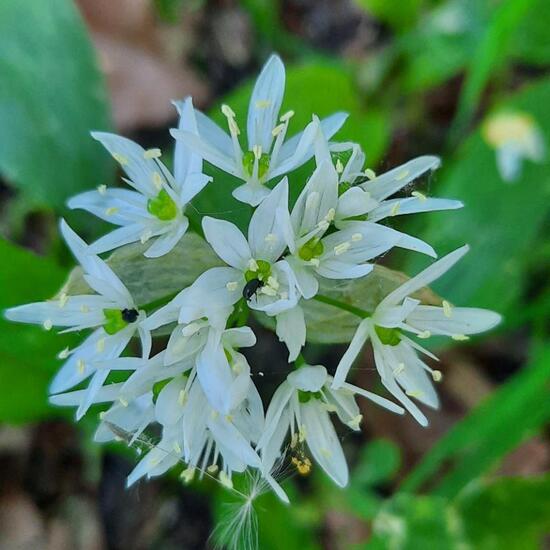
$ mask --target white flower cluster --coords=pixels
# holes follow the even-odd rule
[[[386,296],[373,312],[365,312],[350,346],[331,377],[324,366],[306,364],[300,353],[307,337],[303,303],[317,297],[320,279],[346,280],[369,276],[376,258],[396,246],[436,257],[431,245],[378,222],[395,215],[460,208],[459,201],[424,197],[419,191],[403,198],[390,198],[419,176],[439,166],[437,157],[419,157],[378,177],[364,166],[366,157],[357,144],[330,142],[347,117],[341,112],[321,121],[315,116],[304,131],[286,140],[293,111],[280,115],[286,73],[279,57],[272,56],[259,75],[250,102],[247,124],[247,149],[243,151],[235,113],[224,104],[229,135],[193,106],[190,98],[178,105],[180,127],[172,132],[176,140],[173,176],[161,161],[159,149],[145,150],[125,138],[103,133],[93,134],[121,165],[133,190],[99,188],[70,199],[70,208],[82,208],[120,227],[88,246],[62,221],[61,231],[95,294],[60,296],[51,301],[15,307],[6,313],[9,319],[72,331],[93,330],[77,348],[60,353],[66,361],[51,384],[52,403],[77,407],[78,419],[95,403],[111,403],[102,417],[96,440],[114,439],[117,428],[137,439],[153,422],[162,426],[162,438],[141,460],[129,477],[129,485],[144,476],[157,476],[178,463],[185,463],[184,479],[190,480],[196,472],[217,477],[225,486],[232,486],[232,473],[255,468],[285,502],[288,498],[271,473],[288,445],[297,452],[293,460],[299,471],[309,471],[311,456],[340,487],[348,482],[348,466],[330,416],[333,411],[346,426],[358,431],[362,418],[355,398],[359,395],[397,414],[405,413],[403,407],[345,381],[351,366],[367,339],[371,339],[377,368],[385,388],[424,426],[428,421],[413,400],[435,408],[439,404],[431,381],[442,377],[421,359],[422,355],[434,356],[417,342],[432,335],[446,335],[459,340],[497,325],[499,315],[480,309],[425,305],[412,296],[448,270],[467,251],[467,246],[450,253]],[[246,235],[226,220],[203,217],[203,235],[226,266],[210,268],[165,305],[149,313],[139,308],[120,279],[98,255],[134,241],[151,242],[144,255],[155,258],[169,253],[189,228],[185,207],[211,180],[203,172],[203,159],[245,182],[234,191],[234,197],[255,207]],[[278,338],[286,344],[293,368],[274,394],[266,411],[252,378],[250,366],[240,350],[257,343],[252,329],[240,322],[237,313],[251,309],[274,318]],[[313,158],[317,165],[290,212],[287,174]],[[165,348],[151,356],[151,332],[166,325],[172,330]],[[122,356],[133,336],[141,339],[141,357]],[[127,372],[125,382],[110,383],[110,371]]]

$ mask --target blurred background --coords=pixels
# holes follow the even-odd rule
[[[89,241],[106,229],[93,218],[64,209],[65,200],[76,192],[119,181],[112,160],[89,136],[90,129],[115,130],[149,147],[162,147],[169,156],[173,144],[167,130],[177,123],[171,100],[193,94],[195,105],[219,118],[219,104],[228,102],[241,116],[245,111],[252,80],[269,54],[276,50],[287,63],[286,108],[296,110],[295,131],[312,117],[346,109],[351,116],[337,138],[358,141],[366,151],[369,167],[379,173],[420,154],[439,154],[444,167],[417,185],[422,193],[464,200],[465,210],[399,220],[399,227],[429,241],[441,255],[466,242],[473,247],[466,259],[434,287],[455,304],[493,308],[505,317],[503,324],[486,337],[438,346],[444,378],[439,387],[443,409],[430,415],[430,427],[422,430],[411,418],[395,417],[366,404],[362,433],[340,432],[352,472],[350,487],[339,491],[316,469],[307,477],[294,476],[284,484],[294,503],[286,508],[269,495],[259,500],[260,549],[430,548],[533,549],[549,547],[550,525],[550,344],[548,338],[550,302],[550,150],[550,3],[546,0],[116,0],[1,0],[0,5],[0,308],[51,297],[62,284],[73,262],[58,237],[56,220],[63,215]],[[48,381],[60,364],[55,355],[72,340],[35,328],[0,322],[0,549],[203,549],[230,497],[210,482],[185,486],[173,475],[125,490],[125,478],[136,462],[134,451],[121,445],[101,448],[91,442],[97,417],[92,414],[75,426],[71,411],[50,408],[46,401]],[[260,343],[249,356],[253,369],[265,371],[261,390],[267,397],[285,373],[285,354],[273,335],[256,326]],[[244,226],[249,212],[228,199],[233,183],[223,183],[194,202],[195,215],[224,213]],[[372,357],[367,349],[354,372],[356,384],[376,388]],[[413,275],[427,263],[421,258],[395,254],[383,262]],[[344,348],[314,346],[305,356],[333,368]]]

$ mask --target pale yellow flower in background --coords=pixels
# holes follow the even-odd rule
[[[528,113],[517,111],[507,111],[492,115],[484,123],[482,129],[483,138],[490,146],[496,150],[497,162],[497,167],[502,178],[509,182],[516,180],[521,175],[522,162],[524,158],[541,163],[545,157],[545,145],[543,136],[534,118]]]

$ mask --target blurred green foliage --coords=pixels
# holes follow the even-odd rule
[[[435,286],[438,292],[459,304],[493,308],[507,316],[501,330],[533,323],[537,329],[531,336],[532,357],[529,364],[449,431],[409,474],[392,497],[385,496],[400,472],[400,450],[383,439],[366,444],[356,459],[349,488],[342,492],[314,474],[310,491],[302,496],[290,481],[284,484],[294,502],[291,508],[282,506],[269,494],[259,501],[260,548],[320,549],[319,534],[325,514],[344,511],[370,524],[372,539],[359,548],[425,548],[538,549],[541,535],[550,530],[549,476],[521,479],[501,478],[494,474],[504,456],[544,427],[550,416],[550,355],[543,324],[550,310],[548,215],[550,200],[550,164],[525,162],[519,181],[505,184],[497,170],[494,151],[483,139],[480,128],[487,114],[505,108],[529,113],[540,127],[548,149],[550,145],[550,40],[550,3],[546,0],[465,0],[392,2],[356,0],[356,4],[385,29],[391,37],[367,57],[348,62],[316,50],[284,27],[280,3],[263,0],[241,0],[254,25],[262,58],[275,48],[290,58],[284,109],[295,110],[290,132],[303,128],[315,113],[322,117],[341,109],[351,114],[338,138],[357,141],[366,149],[369,166],[377,170],[399,130],[412,124],[420,134],[430,124],[430,98],[443,90],[458,90],[452,128],[445,127],[434,152],[445,157],[442,172],[429,182],[429,194],[464,200],[466,208],[459,212],[426,214],[420,221],[407,220],[404,226],[434,245],[441,255],[468,241],[473,247],[468,257]],[[0,4],[0,172],[19,192],[28,209],[46,205],[60,212],[66,198],[76,192],[112,181],[113,163],[87,133],[93,128],[109,128],[109,106],[90,41],[74,5],[68,0],[3,0]],[[37,328],[0,322],[0,385],[5,390],[0,405],[1,422],[35,421],[52,414],[46,400],[47,383],[58,364],[55,354],[75,341]],[[0,241],[0,308],[50,297],[60,286],[67,273],[53,258],[42,258],[5,241]],[[229,198],[237,183],[213,170],[215,181],[194,202],[194,225],[207,213],[226,217],[245,228],[252,210]],[[243,127],[252,83],[248,81],[225,96],[210,112],[223,125],[219,104],[230,103]],[[179,0],[154,0],[163,21],[176,21],[186,6]],[[293,199],[304,184],[311,164],[290,176]],[[421,269],[424,260],[411,254],[403,269],[411,274]],[[216,515],[221,518],[226,493],[216,492]],[[127,263],[129,275],[143,266]]]

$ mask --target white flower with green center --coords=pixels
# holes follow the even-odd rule
[[[334,221],[339,228],[345,226],[346,220],[360,218],[374,223],[389,217],[425,212],[460,209],[464,204],[457,200],[428,197],[418,191],[414,191],[408,196],[392,199],[390,197],[424,174],[437,169],[440,165],[440,158],[433,156],[418,157],[385,173],[376,176],[372,170],[364,169],[365,155],[358,144],[350,143],[331,143],[328,149],[318,149],[319,161],[331,158],[338,174],[338,192],[339,196],[338,207]]]
[[[128,290],[105,262],[89,251],[89,247],[62,220],[61,231],[65,240],[84,271],[84,279],[97,294],[67,296],[65,293],[50,301],[24,305],[7,310],[5,315],[9,320],[43,325],[48,330],[54,327],[65,327],[67,331],[94,330],[78,347],[71,351],[65,350],[59,356],[68,359],[51,382],[50,393],[61,393],[91,377],[88,388],[82,392],[76,418],[81,418],[85,413],[110,372],[109,368],[98,368],[98,363],[118,358],[127,346],[131,338],[138,334],[141,340],[143,357],[148,357],[151,346],[150,332],[142,326],[146,317],[145,312],[138,310]]]
[[[421,425],[427,425],[427,419],[410,397],[435,409],[440,405],[431,380],[439,381],[442,373],[433,370],[417,356],[417,350],[436,360],[435,356],[407,336],[407,332],[421,339],[436,335],[449,336],[458,341],[467,340],[469,335],[486,331],[497,325],[501,319],[500,315],[488,310],[476,308],[454,307],[445,301],[439,306],[422,305],[419,300],[409,296],[433,282],[451,268],[468,250],[468,246],[464,246],[442,258],[392,292],[381,301],[372,315],[360,323],[348,349],[338,365],[332,386],[335,390],[342,387],[352,365],[366,341],[370,338],[374,351],[376,366],[383,384],[405,407]]]
[[[239,138],[241,131],[236,120],[236,115],[228,105],[222,105],[222,112],[227,119],[229,135],[216,124],[204,115],[197,112],[198,135],[185,130],[172,130],[172,136],[194,150],[206,160],[221,169],[246,182],[233,191],[233,196],[239,201],[256,206],[270,193],[265,183],[275,178],[289,173],[309,160],[313,154],[313,142],[318,124],[320,124],[325,135],[330,138],[340,129],[348,115],[344,113],[336,113],[319,122],[314,120],[300,133],[285,141],[290,121],[294,113],[289,111],[279,117],[285,86],[285,71],[283,63],[278,56],[273,54],[264,66],[257,80],[249,103],[247,125],[248,149],[243,151]]]
[[[531,115],[523,112],[501,112],[488,117],[482,128],[482,134],[486,142],[496,151],[497,167],[501,176],[505,181],[510,182],[517,180],[521,173],[523,158],[540,163],[545,159],[546,149],[542,132]]]
[[[174,160],[174,177],[160,160],[161,153],[159,149],[146,150],[130,140],[110,133],[95,132],[91,135],[105,146],[129,177],[125,180],[134,190],[116,188],[108,189],[103,185],[96,190],[79,194],[68,201],[68,207],[84,209],[103,219],[120,227],[100,238],[90,246],[92,252],[99,254],[133,242],[145,243],[154,239],[144,254],[148,257],[158,257],[168,253],[177,244],[188,228],[188,220],[184,213],[186,205],[198,194],[211,179],[202,173],[202,158],[188,149],[180,142],[176,144]],[[176,106],[180,113],[180,129],[196,134],[196,123],[191,98]]]
[[[265,427],[256,449],[261,450],[263,470],[268,472],[280,455],[283,443],[290,429],[291,436],[291,448],[306,444],[315,460],[340,487],[346,486],[348,481],[348,466],[340,442],[329,416],[329,412],[335,412],[341,421],[353,430],[358,430],[362,417],[355,401],[355,395],[360,395],[393,412],[403,414],[404,410],[390,401],[350,384],[345,384],[337,390],[331,388],[332,377],[328,375],[325,367],[319,365],[313,366],[303,365],[295,371],[289,374],[273,395],[266,414]]]

